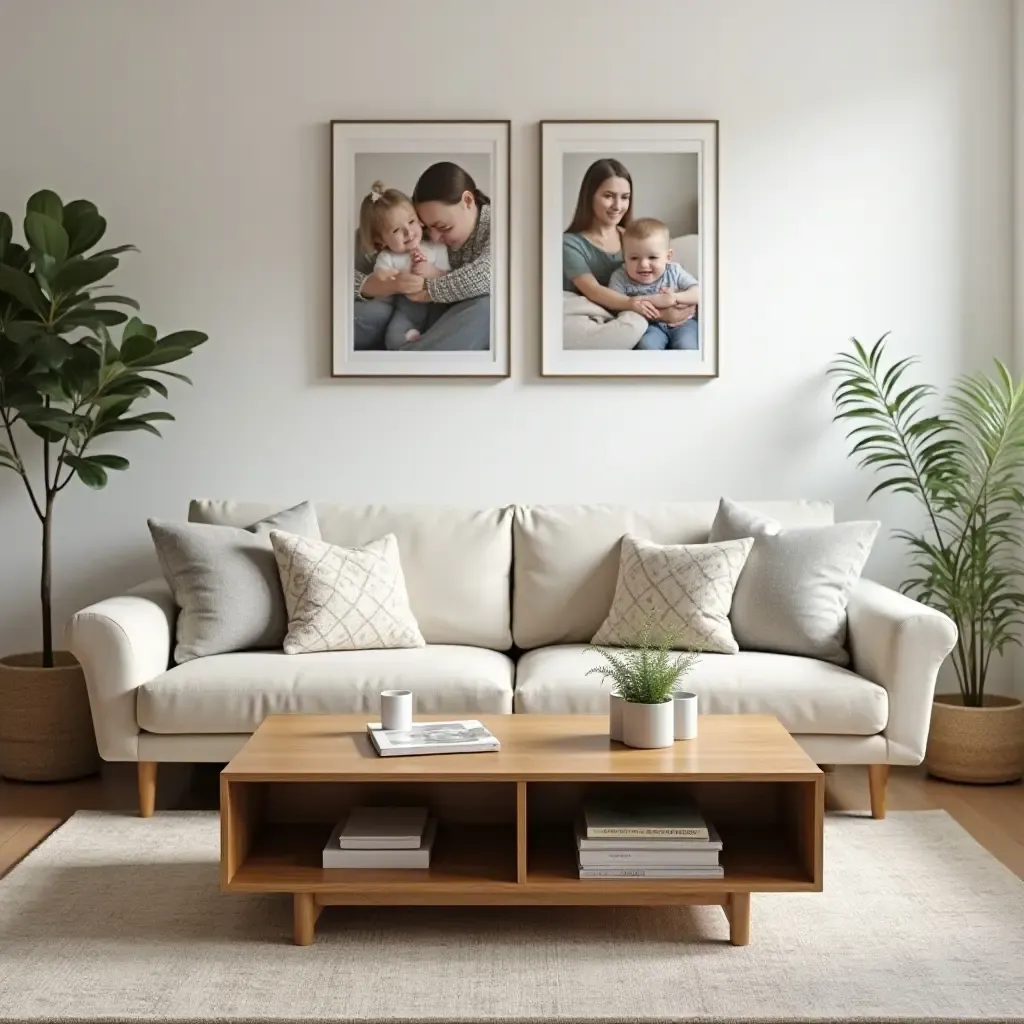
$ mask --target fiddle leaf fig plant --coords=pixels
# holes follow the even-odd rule
[[[209,336],[196,330],[182,330],[160,336],[156,327],[122,309],[139,310],[139,303],[129,296],[109,293],[107,280],[119,266],[121,254],[138,250],[131,244],[96,250],[108,227],[94,203],[79,198],[65,204],[54,191],[42,190],[29,197],[23,219],[24,243],[14,241],[14,222],[7,213],[0,212],[0,468],[19,474],[42,530],[40,576],[43,667],[53,667],[52,604],[52,529],[55,498],[75,479],[96,490],[106,486],[110,472],[128,469],[128,459],[99,449],[114,434],[141,430],[161,437],[155,423],[175,419],[167,410],[138,409],[138,404],[154,395],[169,397],[163,377],[191,383],[187,377],[166,367],[188,357]]]

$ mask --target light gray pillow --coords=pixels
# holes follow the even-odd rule
[[[304,502],[245,527],[147,520],[161,568],[178,606],[174,660],[179,663],[211,655],[249,649],[281,648],[288,629],[288,615],[269,531],[278,529],[314,540],[322,539],[313,504]]]
[[[805,656],[845,666],[850,662],[847,647],[847,607],[852,589],[859,580],[881,525],[879,521],[851,521],[822,526],[787,528],[775,520],[722,497],[710,531],[709,543],[752,537],[755,541],[736,584],[730,616],[734,635],[741,650],[756,650]]]

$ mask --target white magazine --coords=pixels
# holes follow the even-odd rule
[[[450,720],[452,721],[414,722],[409,730],[384,730],[379,723],[369,723],[367,729],[380,756],[393,756],[496,751],[500,749],[500,742],[479,720]]]

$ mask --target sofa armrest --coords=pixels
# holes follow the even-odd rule
[[[102,757],[109,761],[138,760],[138,727],[136,709],[136,691],[139,685],[168,670],[174,641],[176,607],[169,588],[161,577],[144,582],[121,595],[102,600],[75,613],[66,625],[65,644],[83,668],[98,747]]]
[[[889,715],[885,733],[889,751],[888,764],[916,765],[922,762],[930,726],[932,705],[939,669],[957,641],[955,622],[945,614],[873,581],[861,579],[853,591],[848,607],[848,640],[853,672],[884,687],[888,692]]]

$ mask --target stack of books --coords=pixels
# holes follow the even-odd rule
[[[580,879],[605,878],[705,879],[723,877],[724,870],[718,861],[723,842],[712,824],[705,820],[695,807],[683,805],[645,805],[625,806],[594,803],[585,806],[576,824],[578,866]]]
[[[423,807],[356,806],[335,826],[323,851],[322,867],[353,869],[428,869],[437,829],[437,820]]]

